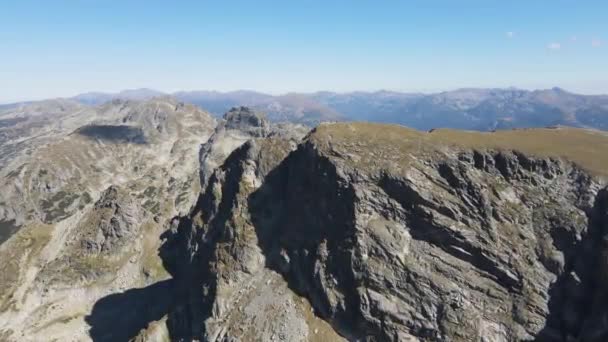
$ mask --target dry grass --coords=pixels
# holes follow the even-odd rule
[[[19,284],[20,279],[26,270],[25,265],[30,265],[36,261],[40,253],[51,237],[53,226],[35,223],[22,227],[10,240],[6,241],[4,247],[0,252],[0,283],[0,311],[7,311],[14,303],[15,298],[12,298],[13,291]]]
[[[142,266],[142,271],[148,274],[152,279],[159,280],[168,278],[170,276],[164,267],[162,260],[158,254],[158,250],[161,242],[159,238],[162,228],[151,222],[147,222],[142,225],[143,237],[143,249],[141,259]]]
[[[306,298],[300,297],[294,293],[293,295],[294,303],[296,302],[297,310],[302,313],[309,329],[308,341],[313,342],[345,341],[346,339],[338,334],[329,323],[314,314],[312,307]]]
[[[257,162],[258,164],[259,170],[262,174],[266,174],[276,167],[291,151],[290,142],[283,139],[269,138],[255,140],[259,147],[259,153]]]
[[[412,157],[428,155],[447,148],[462,149],[516,150],[529,155],[541,157],[558,157],[572,161],[596,176],[608,176],[608,137],[608,133],[594,130],[571,128],[522,129],[493,132],[481,132],[441,129],[430,132],[423,132],[397,125],[389,125],[366,123],[321,124],[308,138],[328,154],[338,154],[346,160],[358,166],[389,166],[401,168],[407,166]]]

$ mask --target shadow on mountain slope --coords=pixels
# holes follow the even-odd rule
[[[608,293],[605,289],[608,280],[605,272],[606,268],[606,257],[608,253],[608,240],[606,236],[608,225],[608,192],[605,188],[598,193],[593,208],[588,212],[589,224],[588,232],[577,245],[569,246],[559,246],[564,250],[566,263],[566,271],[562,273],[552,285],[549,292],[550,296],[548,304],[549,312],[545,327],[536,335],[536,341],[568,341],[572,340],[591,341],[606,341],[608,337],[608,331],[606,324],[607,314],[604,306],[608,300]],[[560,236],[560,231],[556,230],[553,237],[555,242],[561,245],[563,241],[569,241],[568,237]],[[577,278],[572,277],[576,274]]]
[[[351,265],[352,229],[354,194],[351,187],[340,187],[335,169],[327,159],[321,158],[314,163],[310,162],[302,151],[294,151],[265,176],[261,186],[249,196],[248,203],[251,220],[257,234],[259,246],[266,258],[266,266],[282,275],[291,290],[299,295],[309,299],[317,316],[328,322],[337,333],[349,339],[365,336],[373,340],[386,340],[376,332],[369,330],[362,322],[356,290],[355,280],[345,265]],[[316,282],[311,278],[318,263],[316,252],[319,245],[327,243],[329,249],[337,250],[333,245],[342,241],[345,248],[334,253],[327,265],[333,270],[338,270],[342,292],[348,296],[342,311],[332,313],[329,303]],[[318,170],[324,170],[320,177]]]
[[[84,318],[90,327],[89,333],[93,341],[97,342],[106,341],[128,341],[135,336],[151,322],[161,319],[168,311],[173,301],[173,280],[169,279],[155,283],[143,288],[130,289],[124,292],[109,295],[97,301],[94,306],[91,313]]]
[[[142,128],[124,125],[89,125],[81,128],[76,133],[91,139],[98,139],[116,143],[126,143],[138,144],[142,145],[148,143]]]
[[[5,128],[13,126],[19,123],[27,120],[27,118],[15,117],[17,118],[0,119],[0,128]]]
[[[0,245],[10,238],[11,236],[19,230],[19,226],[17,225],[16,224],[14,220],[8,221],[4,221],[0,220]]]
[[[172,278],[160,281],[141,288],[132,288],[123,292],[110,294],[100,299],[95,303],[91,312],[85,319],[90,327],[89,334],[93,342],[118,341],[129,341],[135,337],[152,322],[160,320],[167,315],[171,318],[170,312],[178,300],[179,288],[175,280],[175,254],[178,250],[176,242],[181,236],[173,232],[173,226],[161,234],[160,238],[163,242],[158,250],[158,254],[162,261],[164,267]],[[176,224],[175,218],[171,224]]]

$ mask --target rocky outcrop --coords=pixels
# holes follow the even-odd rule
[[[96,202],[91,217],[96,222],[87,222],[85,228],[78,231],[84,235],[80,241],[81,247],[90,253],[109,253],[132,242],[132,240],[139,234],[138,227],[143,219],[144,213],[142,208],[127,194],[114,186],[110,186],[107,190],[103,192],[100,199]]]
[[[606,336],[605,283],[608,194],[596,160],[590,162],[551,139],[556,134],[563,137],[562,144],[573,138],[597,139],[596,144],[605,144],[608,137],[595,132],[542,130],[481,135],[446,132],[421,133],[397,127],[360,124],[337,124],[318,127],[294,152],[284,149],[269,162],[263,162],[268,146],[258,150],[259,141],[236,150],[213,176],[191,215],[181,221],[165,248],[172,253],[172,272],[184,295],[170,314],[170,330],[179,338],[201,338],[205,340],[243,339],[248,322],[236,313],[265,297],[259,275],[279,273],[291,290],[311,304],[317,316],[323,318],[346,339],[377,341],[469,341],[568,340],[602,341]],[[300,340],[315,340],[315,335],[301,335]],[[549,140],[555,152],[544,147]],[[275,314],[258,311],[253,316]],[[530,133],[537,139],[524,141]]]
[[[253,192],[260,187],[262,181],[292,149],[290,141],[277,139],[251,140],[233,152],[223,165],[214,172],[205,191],[191,215],[181,221],[173,236],[163,248],[163,255],[179,287],[177,292],[184,295],[169,317],[169,327],[175,339],[187,339],[193,336],[206,340],[217,341],[227,338],[301,341],[312,335],[327,336],[335,340],[339,338],[327,324],[313,315],[307,301],[293,294],[284,280],[276,273],[265,267],[266,258],[248,210],[250,198]]]
[[[255,112],[251,109],[247,107],[235,107],[224,114],[223,118],[225,121],[224,125],[226,129],[236,129],[250,134],[255,137],[263,137],[268,135],[270,131],[270,124],[266,119],[264,114]]]
[[[200,177],[203,190],[209,179],[216,168],[220,166],[229,155],[236,149],[251,139],[270,137],[288,140],[294,147],[304,136],[309,130],[307,127],[290,123],[272,124],[268,122],[264,114],[253,110],[247,107],[235,107],[224,114],[223,119],[218,125],[210,139],[202,147],[200,151]]]
[[[151,222],[151,217],[131,195],[124,189],[115,186],[111,186],[101,194],[100,198],[93,206],[66,235],[64,245],[60,250],[56,251],[57,257],[44,266],[38,275],[39,282],[49,287],[69,287],[78,283],[91,284],[100,279],[110,277],[122,267],[125,260],[138,253],[142,246],[141,236],[149,229]]]

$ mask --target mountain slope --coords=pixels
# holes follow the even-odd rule
[[[91,115],[82,121],[84,126],[58,131],[36,146],[30,144],[31,152],[23,152],[2,170],[0,201],[0,259],[7,261],[0,266],[0,340],[14,341],[65,340],[124,341],[134,338],[166,338],[167,313],[175,297],[174,282],[166,269],[166,262],[159,255],[166,232],[176,225],[174,217],[188,213],[214,170],[231,152],[255,137],[274,137],[293,147],[309,129],[293,124],[274,125],[265,120],[263,116],[246,108],[235,108],[218,122],[196,106],[182,103],[166,96],[144,101],[113,100],[97,107],[78,106],[60,111],[62,117]],[[55,103],[35,104],[43,116],[49,114]],[[45,122],[41,130],[47,132],[54,122]],[[285,286],[285,299],[291,295]]]
[[[77,102],[70,100],[57,99],[16,105],[0,111],[0,167],[3,171],[13,160],[24,154],[33,152],[38,147],[62,137],[79,127],[97,119],[96,111]]]
[[[93,114],[79,121],[85,126],[74,128],[69,134],[62,131],[13,161],[2,170],[0,201],[0,221],[3,234],[0,246],[0,258],[7,261],[0,266],[0,322],[1,340],[73,340],[102,339],[107,332],[99,318],[125,309],[116,305],[93,307],[98,300],[113,293],[158,283],[154,288],[164,292],[170,286],[169,275],[165,270],[157,253],[162,232],[166,229],[172,217],[188,212],[200,189],[198,152],[201,144],[207,141],[216,126],[214,119],[193,105],[185,105],[170,99],[156,99],[148,101],[113,101],[101,107],[72,111],[75,116]],[[147,324],[147,317],[156,317],[153,311],[150,315],[140,313],[136,316],[123,316],[122,325],[113,327],[127,337],[134,328],[133,336]],[[150,298],[146,296],[137,299],[132,305],[141,305]],[[168,305],[168,301],[157,303],[156,309]],[[6,234],[6,225],[12,230]]]

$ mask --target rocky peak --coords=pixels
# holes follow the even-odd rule
[[[142,208],[133,200],[129,194],[115,186],[111,186],[103,192],[100,198],[95,204],[95,209],[90,215],[91,220],[88,223],[97,228],[84,236],[81,244],[88,252],[109,252],[128,243],[129,239],[134,238],[139,232],[139,226],[144,214]]]
[[[213,135],[208,142],[203,145],[200,152],[200,178],[203,189],[213,171],[227,158],[229,154],[249,140],[257,138],[270,138],[268,137],[283,139],[290,142],[294,146],[302,139],[309,129],[301,125],[285,123],[279,124],[274,124],[267,121],[264,114],[253,110],[247,107],[235,107],[224,114],[224,122],[217,127]]]
[[[259,137],[268,135],[270,123],[269,124],[264,114],[256,111],[248,107],[240,106],[242,107],[235,107],[224,114],[225,126],[228,129],[233,129],[250,132]]]
[[[117,205],[117,201],[119,196],[119,189],[115,185],[111,185],[104,191],[102,193],[97,203],[96,201],[95,207],[98,208],[113,207]]]

